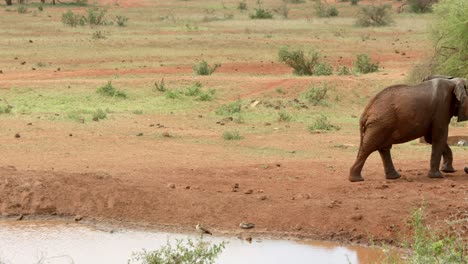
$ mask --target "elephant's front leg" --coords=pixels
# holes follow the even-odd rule
[[[442,153],[443,157],[442,171],[448,173],[456,172],[455,171],[455,169],[454,169],[452,164],[453,160],[453,155],[451,149],[448,144],[445,144],[445,147]]]
[[[433,178],[443,178],[443,176],[439,169],[442,155],[443,152],[446,144],[446,137],[441,138],[443,139],[432,140],[432,149],[430,165],[430,170],[428,174],[428,177]]]
[[[401,177],[401,176],[396,170],[392,161],[390,152],[391,146],[390,147],[378,150],[383,162],[384,167],[385,171],[385,175],[386,179],[397,179]]]

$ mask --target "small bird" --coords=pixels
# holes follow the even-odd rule
[[[201,235],[206,234],[212,235],[212,233],[207,229],[199,224],[197,224],[196,227],[197,233],[198,231]]]

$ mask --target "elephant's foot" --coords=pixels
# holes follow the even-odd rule
[[[441,171],[447,173],[452,173],[456,171],[453,167],[452,165],[445,165],[445,163],[442,167]]]
[[[352,182],[357,182],[364,181],[363,177],[359,174],[357,175],[350,175],[349,177],[349,181]]]
[[[394,172],[387,173],[385,174],[385,178],[388,179],[397,179],[401,177],[401,175],[396,171],[392,171]]]
[[[443,178],[443,176],[441,172],[439,171],[429,171],[428,176],[428,177],[433,178]]]

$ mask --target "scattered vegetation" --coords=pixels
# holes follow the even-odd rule
[[[350,75],[352,74],[351,70],[346,66],[344,65],[340,66],[341,65],[337,66],[337,67],[336,71],[338,75]]]
[[[301,4],[307,2],[304,0],[283,0],[283,2],[293,4]]]
[[[43,10],[43,5],[39,5],[38,8],[38,10],[42,12]]]
[[[104,32],[100,30],[98,30],[94,32],[92,36],[93,39],[105,39],[106,37]]]
[[[409,242],[405,242],[402,246],[411,250],[410,254],[404,258],[399,257],[394,254],[387,253],[383,262],[386,263],[402,263],[400,264],[421,263],[435,264],[444,263],[468,263],[468,245],[463,239],[461,235],[451,232],[444,232],[425,223],[424,214],[424,207],[420,207],[412,212],[409,222],[410,227],[413,231],[413,234]],[[464,225],[468,222],[468,218],[461,219]],[[453,223],[449,222],[449,226]]]
[[[129,19],[128,18],[128,17],[118,15],[116,16],[115,17],[115,21],[117,25],[121,27],[125,27],[126,26]]]
[[[241,11],[246,11],[248,8],[247,3],[244,1],[242,1],[238,3],[237,9]]]
[[[75,27],[79,25],[82,26],[86,24],[86,19],[85,17],[78,14],[73,13],[70,9],[66,13],[62,14],[62,23],[66,25],[68,25],[72,27]]]
[[[281,122],[290,122],[292,120],[292,116],[289,113],[281,111],[281,112],[278,113],[279,116],[278,121]]]
[[[125,99],[128,97],[126,93],[123,91],[117,89],[113,86],[111,81],[107,81],[109,82],[105,85],[97,89],[97,93],[104,96],[115,97]]]
[[[290,10],[286,3],[285,3],[281,5],[277,8],[273,10],[284,18],[287,19],[289,16],[289,12]]]
[[[201,62],[196,65],[193,66],[193,69],[197,76],[198,75],[211,75],[217,68],[221,66],[220,64],[215,64],[212,66],[209,65],[206,61],[202,60]]]
[[[255,12],[252,14],[250,14],[250,18],[253,19],[272,19],[273,17],[273,15],[269,10],[261,8],[255,8]]]
[[[358,5],[359,0],[351,0],[351,5]]]
[[[358,54],[354,63],[354,65],[356,72],[365,74],[368,73],[376,72],[377,71],[379,67],[378,63],[374,62],[372,62],[370,57],[366,54]]]
[[[327,131],[340,130],[340,127],[336,125],[331,124],[327,117],[325,115],[321,114],[320,115],[318,118],[317,117],[313,124],[308,127],[308,130],[312,133],[316,132],[317,131]]]
[[[202,89],[202,84],[198,82],[196,82],[196,83],[184,89],[180,90],[175,89],[171,90],[165,90],[165,94],[166,98],[171,99],[178,99],[184,97],[182,96],[192,97],[196,97],[196,100],[203,101],[209,101],[213,100],[216,90],[212,89],[207,90],[207,91]]]
[[[238,131],[227,131],[223,133],[223,139],[226,140],[241,140],[243,138],[239,133]]]
[[[89,23],[91,25],[106,25],[107,23],[105,19],[106,13],[107,13],[107,9],[105,9],[97,7],[89,7],[87,11],[87,23]]]
[[[27,7],[23,5],[19,5],[17,8],[17,12],[20,14],[24,14],[28,12],[28,11]]]
[[[371,5],[361,6],[356,23],[359,26],[365,27],[376,26],[386,26],[394,22],[391,13],[391,6],[387,4],[381,5]]]
[[[435,57],[437,64],[435,68],[439,74],[443,74],[461,77],[468,78],[468,29],[467,25],[468,9],[468,1],[454,0],[444,0],[433,6],[436,20],[432,34],[435,41],[436,54]]]
[[[338,16],[339,14],[339,12],[335,6],[332,6],[326,3],[327,2],[322,2],[322,0],[315,0],[314,8],[315,12],[315,14],[319,17],[331,17]]]
[[[162,78],[161,81],[155,81],[154,85],[154,89],[153,89],[154,91],[163,92],[167,91],[167,89],[164,82],[164,78]]]
[[[327,106],[328,105],[326,101],[328,97],[327,92],[328,94],[328,86],[326,83],[322,83],[320,87],[311,87],[301,95],[305,99],[314,106],[319,106],[319,105],[323,106]]]
[[[13,107],[14,106],[12,106],[7,103],[5,104],[1,104],[0,107],[0,114],[7,114],[11,113],[11,111]]]
[[[221,106],[216,110],[216,114],[221,115],[229,115],[242,112],[241,111],[241,104],[240,100],[237,100],[237,101],[226,104]]]
[[[226,244],[224,241],[219,244],[210,244],[209,242],[205,242],[201,239],[194,241],[189,238],[185,240],[176,240],[175,246],[169,243],[157,250],[153,251],[148,251],[144,249],[142,252],[137,252],[132,254],[132,258],[127,263],[156,264],[213,264],[224,249]]]
[[[436,0],[407,0],[407,3],[409,7],[409,11],[411,12],[418,13],[425,13],[432,12],[432,5],[438,1]]]
[[[308,52],[308,56],[305,55],[303,50],[295,50],[291,51],[286,47],[281,47],[278,54],[280,61],[285,63],[294,69],[293,73],[297,75],[331,75],[333,72],[333,68],[327,63],[320,62],[320,54],[316,51],[313,50]]]
[[[100,109],[97,109],[96,111],[92,113],[92,119],[93,121],[97,121],[107,118],[107,114],[104,110]]]

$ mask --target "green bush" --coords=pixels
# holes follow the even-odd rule
[[[366,6],[361,7],[360,12],[359,10],[358,17],[356,23],[359,26],[365,27],[374,26],[385,26],[390,24],[394,21],[391,15],[391,5],[385,4],[376,6],[372,5]]]
[[[115,88],[112,84],[111,81],[107,81],[109,82],[105,85],[97,89],[97,93],[104,96],[114,97],[123,98],[123,99],[127,98],[127,94],[124,92]]]
[[[359,1],[360,0],[351,0],[351,5],[357,5]]]
[[[315,12],[315,14],[319,17],[329,17],[338,16],[339,14],[339,12],[335,6],[331,6],[326,3],[327,2],[323,2],[320,0],[315,0],[314,8]]]
[[[213,65],[215,66],[210,66],[206,61],[202,60],[199,64],[193,66],[193,68],[194,72],[198,75],[210,75],[220,66],[222,65],[218,64]]]
[[[20,5],[17,7],[17,11],[19,14],[23,14],[27,13],[28,10],[26,6],[22,5]]]
[[[217,90],[211,89],[207,91],[202,91],[198,96],[197,100],[202,101],[212,101]]]
[[[333,68],[330,64],[326,63],[318,63],[314,68],[314,75],[320,76],[323,75],[328,76],[333,74]]]
[[[11,111],[13,107],[14,106],[12,106],[8,104],[4,105],[0,105],[0,114],[6,114],[11,113]]]
[[[308,127],[309,131],[312,133],[316,132],[317,130],[328,131],[336,130],[340,130],[340,127],[336,125],[331,124],[327,117],[325,115],[321,114],[314,122],[311,126]]]
[[[427,13],[432,11],[432,5],[438,1],[436,0],[407,0],[407,2],[409,6],[409,10],[410,12],[419,13]]]
[[[97,109],[94,113],[93,111],[92,117],[93,121],[99,121],[99,120],[107,118],[107,114],[104,110],[100,109]]]
[[[305,55],[303,50],[297,50],[289,51],[288,47],[281,47],[278,54],[280,61],[285,63],[289,66],[293,68],[293,73],[297,75],[314,75],[315,71],[315,67],[319,64],[320,58],[320,54],[315,51],[309,51],[307,56]]]
[[[38,10],[42,12],[43,10],[43,5],[39,5],[38,8]]]
[[[289,113],[285,112],[279,112],[278,114],[279,116],[278,121],[283,122],[288,122],[292,120],[292,117]]]
[[[245,1],[241,1],[243,2],[239,2],[237,8],[238,10],[243,11],[247,10],[248,9],[247,4]]]
[[[467,20],[468,14],[468,1],[458,0],[444,0],[433,6],[435,16],[435,23],[432,35],[435,42],[437,64],[436,69],[439,74],[468,78],[468,24]]]
[[[125,27],[129,19],[128,18],[128,17],[118,15],[115,17],[115,21],[117,25],[121,27]]]
[[[90,7],[92,8],[88,8],[86,22],[90,24],[91,25],[106,25],[107,23],[105,19],[106,13],[107,13],[107,9],[102,9],[98,7]]]
[[[362,73],[364,74],[368,73],[375,72],[377,71],[379,66],[378,63],[376,63],[372,62],[370,57],[366,54],[358,54],[354,63],[354,65],[356,72]]]
[[[168,99],[177,99],[182,98],[182,94],[183,95],[181,91],[177,90],[167,90],[165,93],[165,97]]]
[[[347,66],[343,65],[341,66],[339,65],[336,70],[338,75],[351,75],[352,73],[351,71]]]
[[[74,13],[70,10],[69,9],[66,13],[62,14],[62,23],[66,25],[68,25],[72,27],[77,27],[75,26],[81,25],[81,26],[85,25],[86,21],[85,17],[82,16]]]
[[[200,239],[194,242],[190,239],[185,240],[176,240],[175,246],[171,245],[169,242],[164,246],[157,250],[151,251],[144,250],[141,252],[132,253],[132,258],[127,263],[152,264],[213,264],[225,247],[225,242],[218,244],[212,244],[208,242],[205,242]]]
[[[239,133],[238,131],[227,131],[223,133],[223,136],[224,140],[239,140],[243,138]]]
[[[250,13],[250,18],[253,19],[271,19],[273,18],[273,14],[268,10],[261,8],[255,8],[255,13],[251,14]]]
[[[216,114],[221,115],[229,115],[242,112],[241,111],[241,103],[238,99],[238,101],[232,102],[221,106],[216,110]]]
[[[186,88],[184,92],[184,95],[189,96],[196,96],[200,95],[201,91],[202,85],[200,82],[196,82],[195,84]]]
[[[104,32],[99,30],[98,30],[94,32],[92,36],[93,39],[105,39],[106,37]]]
[[[302,94],[302,97],[314,106],[322,105],[323,106],[327,106],[326,99],[328,99],[328,94],[327,96],[328,90],[328,86],[324,83],[319,87],[312,87],[310,88]]]

